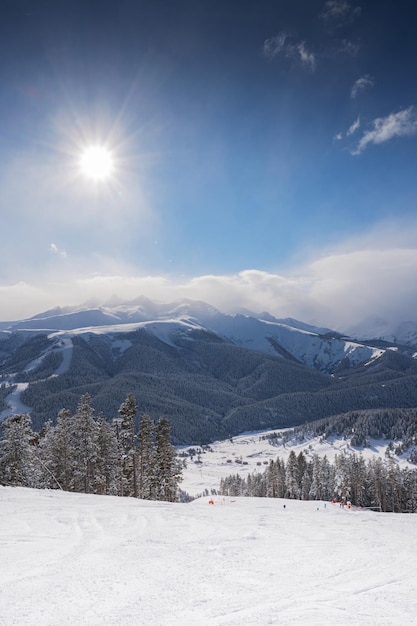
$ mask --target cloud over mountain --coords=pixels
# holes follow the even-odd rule
[[[101,303],[116,294],[124,299],[132,299],[142,294],[152,299],[165,302],[185,298],[205,301],[227,312],[234,312],[244,308],[257,312],[266,311],[278,317],[290,316],[309,322],[343,330],[376,313],[394,323],[416,318],[417,295],[413,286],[417,281],[417,224],[408,223],[401,229],[388,224],[354,241],[348,241],[332,250],[317,252],[308,261],[278,272],[251,268],[234,273],[175,276],[139,273],[129,268],[113,267],[114,271],[89,273],[81,270],[81,262],[77,274],[39,276],[37,280],[17,281],[0,287],[0,295],[3,305],[3,320],[21,319],[57,305],[73,305],[96,297]]]

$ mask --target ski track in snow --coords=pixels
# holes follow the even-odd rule
[[[0,487],[0,624],[48,626],[63,625],[140,625],[175,626],[193,624],[212,626],[243,626],[275,624],[393,625],[417,623],[417,564],[415,558],[417,547],[416,516],[377,513],[341,509],[329,503],[288,501],[269,499],[216,497],[212,506],[205,497],[188,504],[169,504],[111,497],[6,487]]]
[[[15,414],[30,413],[32,409],[23,403],[21,399],[21,395],[28,386],[29,383],[17,383],[16,387],[9,395],[5,397],[4,402],[7,408],[0,412],[0,422]],[[63,357],[60,365],[50,377],[51,378],[66,373],[70,366],[72,358],[73,346],[71,338],[63,336],[61,332],[59,338],[58,344],[54,345],[54,350],[60,351]],[[38,367],[43,359],[52,351],[49,348],[43,355],[32,361],[25,367],[24,371],[28,372]],[[15,385],[14,380],[14,374],[6,380],[2,381],[10,385]],[[55,337],[53,333],[50,338]]]

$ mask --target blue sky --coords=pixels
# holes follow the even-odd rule
[[[411,2],[326,0],[288,1],[125,0],[113,1],[2,0],[0,6],[0,204],[3,261],[0,267],[0,320],[23,318],[55,305],[72,305],[93,297],[104,300],[114,293],[132,299],[142,293],[157,299],[200,298],[229,311],[240,306],[343,328],[375,314],[394,321],[416,319],[417,237],[417,65],[416,12]],[[79,171],[80,154],[88,145],[104,145],[114,154],[114,176],[102,182],[87,180]]]

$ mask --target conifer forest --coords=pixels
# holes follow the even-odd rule
[[[356,453],[350,454],[344,453],[336,454],[332,464],[325,455],[322,459],[315,453],[310,461],[302,451],[297,456],[292,449],[286,462],[282,459],[271,460],[267,468],[262,472],[254,472],[245,479],[238,475],[230,475],[220,481],[220,494],[231,496],[270,497],[291,499],[337,501],[342,506],[355,506],[373,509],[385,512],[415,513],[417,509],[417,470],[407,468],[401,469],[390,455],[386,464],[380,457],[365,461],[361,455]]]
[[[135,397],[130,393],[119,408],[118,415],[110,424],[102,415],[95,416],[89,393],[81,397],[76,411],[73,415],[65,408],[59,412],[55,426],[49,420],[39,433],[32,430],[31,417],[27,414],[12,415],[1,423],[0,454],[0,484],[36,488],[46,488],[85,493],[126,496],[173,502],[178,499],[178,485],[181,480],[182,466],[177,457],[176,449],[170,442],[170,422],[163,416],[155,424],[147,414],[143,414],[138,430],[135,426],[138,410]]]

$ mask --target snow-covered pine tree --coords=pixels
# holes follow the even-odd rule
[[[117,495],[119,491],[120,483],[119,449],[115,429],[106,420],[102,414],[97,418],[98,442],[98,449],[96,473],[96,491],[100,494],[108,494]]]
[[[362,455],[352,454],[350,460],[351,491],[351,501],[360,506],[366,506],[366,501],[367,482],[366,473],[366,465]]]
[[[299,466],[296,454],[292,449],[287,460],[286,469],[286,490],[287,488],[286,496],[291,499],[298,499],[300,494],[299,479]]]
[[[87,393],[82,396],[78,405],[77,410],[71,422],[71,430],[73,461],[73,470],[71,484],[71,489],[78,492],[95,493],[96,473],[96,469],[98,457],[98,427],[93,415],[94,410],[91,404],[91,396]]]
[[[387,472],[384,464],[381,458],[379,456],[378,458],[374,458],[369,461],[367,467],[369,474],[369,490],[370,506],[380,506],[383,512],[387,511]]]
[[[0,440],[0,484],[6,485],[30,487],[38,487],[40,476],[40,464],[37,458],[36,447],[36,436],[31,427],[32,421],[28,414],[24,413],[8,417],[1,423],[2,436]]]
[[[278,483],[277,470],[276,463],[271,459],[269,463],[268,467],[266,471],[266,496],[270,498],[278,498]],[[249,475],[248,480],[249,482]]]
[[[64,490],[70,490],[71,481],[73,470],[73,463],[72,420],[70,413],[67,409],[62,409],[58,414],[56,426],[48,425],[45,433],[40,443],[40,454],[43,464],[45,486],[49,488],[61,488]]]
[[[402,499],[405,498],[403,492],[403,476],[397,463],[391,458],[388,463],[387,478],[387,497],[388,509],[389,511],[398,512],[402,511],[403,505]]]
[[[139,433],[138,437],[139,441],[139,497],[143,499],[152,499],[155,481],[155,464],[156,458],[154,440],[155,425],[148,414],[143,414]]]
[[[173,502],[177,500],[178,485],[182,478],[182,468],[180,462],[178,461],[175,447],[170,442],[170,424],[167,418],[161,417],[158,422],[156,427],[155,472],[155,499]]]
[[[137,406],[135,397],[131,394],[128,394],[127,398],[121,405],[118,412],[120,417],[117,421],[118,439],[121,456],[122,486],[122,495],[129,496],[138,497],[137,449],[135,431],[135,418],[137,414]]]
[[[318,454],[316,452],[313,456],[312,465],[312,478],[311,482],[309,495],[310,499],[315,500],[321,500],[323,497],[323,489],[321,473],[321,460]]]
[[[336,496],[340,501],[346,502],[351,500],[351,481],[349,459],[348,455],[344,453],[335,454],[334,469],[335,467],[335,480],[334,487]]]
[[[322,489],[321,494],[321,499],[330,499],[334,494],[334,469],[330,462],[325,454],[321,460],[320,473],[321,485]]]
[[[403,477],[405,492],[404,512],[411,513],[417,513],[417,470],[411,470],[408,468],[403,468]]]
[[[311,482],[312,464],[308,463],[302,476],[301,482],[300,493],[300,498],[303,500],[309,500],[309,494],[311,486]]]
[[[286,490],[286,469],[284,460],[277,458],[275,462],[276,469],[277,483],[277,498],[284,498]]]

